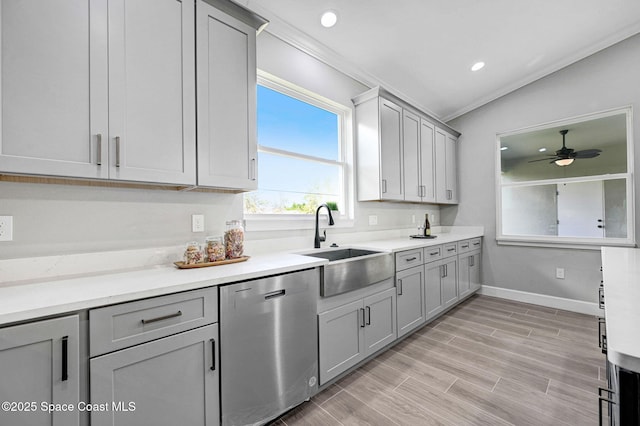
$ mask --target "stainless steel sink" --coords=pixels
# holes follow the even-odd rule
[[[358,289],[391,278],[394,272],[394,264],[393,255],[389,253],[352,248],[319,251],[310,253],[304,253],[305,256],[320,257],[330,261],[321,268],[321,280],[320,293],[322,297],[327,297]]]

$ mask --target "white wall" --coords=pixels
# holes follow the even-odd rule
[[[495,154],[496,134],[547,122],[629,105],[634,105],[633,129],[634,143],[640,135],[640,85],[637,80],[640,73],[640,35],[637,35],[460,117],[448,123],[462,133],[459,152],[461,205],[454,207],[443,207],[441,211],[442,223],[446,225],[483,225],[485,230],[483,277],[485,284],[510,289],[594,302],[600,280],[600,251],[503,246],[497,246],[495,239]],[[562,280],[555,279],[555,267],[564,267],[566,278]],[[638,212],[640,181],[635,177],[635,204]],[[639,165],[640,150],[636,149],[634,162]],[[636,229],[638,229],[638,215],[636,215]]]
[[[162,190],[113,188],[86,186],[0,182],[0,215],[14,215],[14,242],[0,242],[0,259],[6,259],[89,252],[177,245],[196,239],[203,242],[206,235],[222,235],[226,220],[242,218],[242,195],[211,193],[182,192]],[[334,69],[285,43],[265,31],[258,36],[258,68],[345,105],[351,106],[350,99],[368,88]],[[439,225],[439,207],[435,205],[369,202],[355,204],[355,227],[328,230],[328,236],[342,234],[340,241],[350,241],[344,234],[360,231],[374,231],[412,227],[411,215],[416,215],[416,222],[420,222],[425,211],[435,215],[434,226]],[[276,238],[292,238],[309,248],[313,246],[313,230],[283,232],[248,232],[247,240],[262,240]],[[191,233],[191,214],[205,214],[205,233]],[[378,226],[368,226],[368,215],[378,215]]]

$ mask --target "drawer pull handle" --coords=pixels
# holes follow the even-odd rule
[[[452,247],[452,248],[447,249],[448,252],[455,251],[455,248]]]
[[[269,293],[264,296],[265,300],[269,300],[270,299],[279,297],[284,296],[286,292],[284,288],[280,290]]]
[[[481,244],[478,242],[473,243],[474,246],[478,246]]]
[[[467,243],[466,245],[462,245],[461,248],[468,248],[469,246]]]
[[[418,258],[416,257],[410,257],[412,258],[407,258],[406,260],[407,262],[414,261]]]
[[[210,368],[211,371],[215,371],[216,369],[216,344],[215,339],[210,339],[210,340],[212,347],[212,364]]]
[[[370,306],[366,306],[366,312],[367,316],[366,325],[371,325],[371,313]]]
[[[434,251],[436,252],[430,252],[430,256],[438,255],[440,252],[438,251]]]
[[[68,336],[64,336],[63,338],[62,336],[62,368],[61,381],[67,381],[68,379]]]
[[[142,319],[141,322],[143,324],[148,324],[164,320],[178,317],[182,316],[182,312],[178,310],[178,312],[171,314],[166,315],[150,319]]]

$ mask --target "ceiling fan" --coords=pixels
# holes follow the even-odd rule
[[[562,136],[562,142],[563,144],[561,149],[556,151],[554,156],[529,161],[528,163],[548,160],[552,160],[548,163],[554,163],[559,166],[567,166],[573,163],[574,159],[584,159],[593,158],[599,156],[602,151],[599,149],[589,149],[577,151],[571,148],[567,148],[565,144],[565,137],[569,130],[564,129],[559,132]]]

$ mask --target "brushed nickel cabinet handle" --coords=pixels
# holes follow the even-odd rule
[[[102,165],[102,136],[99,132],[97,135],[97,157],[96,164],[100,166]]]
[[[401,295],[403,294],[402,289],[402,279],[398,279],[397,291],[397,295]]]
[[[386,193],[387,191],[387,183],[386,179],[382,179],[382,193]]]
[[[115,167],[120,167],[120,146],[121,138],[118,136],[115,137],[116,151],[116,156]]]

